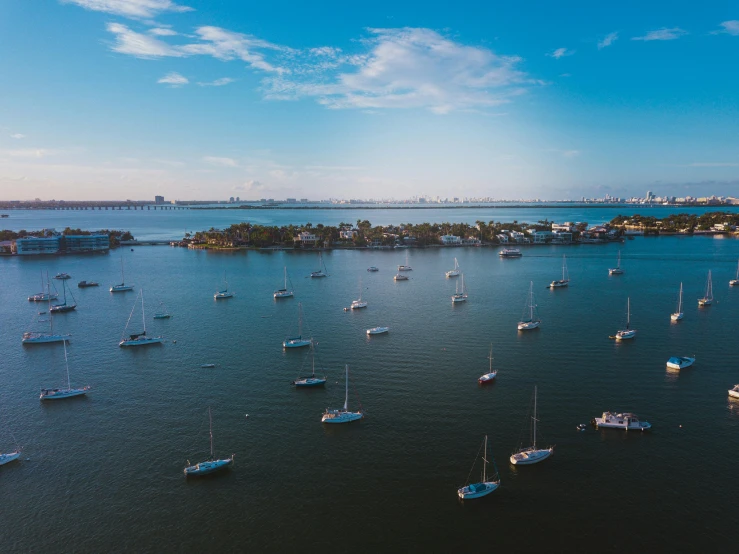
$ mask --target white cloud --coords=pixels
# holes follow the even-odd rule
[[[579,156],[581,152],[578,150],[566,150],[561,152],[564,157],[571,158]]]
[[[201,86],[224,86],[229,84],[237,80],[232,78],[226,77],[220,78],[210,82],[199,82],[198,85]]]
[[[176,72],[170,72],[163,77],[158,80],[157,83],[164,84],[168,84],[174,87],[182,86],[189,83],[188,79],[182,75]]]
[[[5,156],[11,158],[43,158],[47,156],[53,155],[58,153],[58,151],[54,150],[39,148],[29,148],[27,149],[20,149],[0,150],[0,156]]]
[[[421,28],[403,28],[399,29],[369,29],[372,37],[360,43],[369,49],[366,53],[344,58],[340,62],[345,72],[333,71],[333,65],[318,73],[291,77],[283,76],[265,79],[264,84],[265,97],[273,99],[296,99],[302,97],[316,97],[320,103],[330,108],[425,108],[441,114],[460,109],[486,108],[508,102],[514,96],[524,92],[523,85],[534,83],[526,74],[515,68],[521,59],[515,56],[501,56],[483,47],[466,46],[443,36],[433,30]]]
[[[630,40],[645,41],[653,41],[657,40],[661,41],[670,40],[675,40],[689,33],[684,30],[676,27],[674,28],[664,28],[648,32],[646,35],[638,37],[634,37]]]
[[[242,184],[236,185],[232,187],[232,191],[243,192],[259,192],[269,189],[263,184],[257,180],[251,180],[246,181]]]
[[[566,48],[558,48],[550,53],[546,54],[547,56],[552,57],[556,59],[560,59],[560,58],[573,55],[575,52],[574,50],[570,50]]]
[[[170,0],[61,0],[62,3],[71,3],[93,11],[99,11],[116,15],[133,18],[152,18],[161,13],[168,12],[183,12],[192,11],[193,8],[176,4]]]
[[[156,27],[148,30],[148,33],[157,36],[175,36],[179,34],[170,28],[160,27]]]
[[[160,40],[144,34],[135,32],[125,25],[117,23],[108,23],[107,30],[116,36],[116,41],[112,49],[117,52],[130,55],[141,58],[174,57],[180,57],[184,55],[175,48]]]
[[[618,38],[618,32],[612,32],[605,36],[602,40],[598,42],[598,48],[599,50],[607,47],[613,44]]]
[[[19,133],[15,133],[10,135],[10,137],[14,139],[21,139],[26,138],[26,135]]]
[[[315,56],[323,56],[331,58],[337,57],[343,51],[339,48],[326,46],[322,47],[313,48],[309,49],[309,53]]]
[[[225,167],[238,167],[238,163],[234,159],[226,157],[205,156],[202,161],[215,165]]]
[[[735,36],[739,36],[739,20],[730,20],[720,23],[721,30],[714,31],[710,34],[722,34],[726,33]]]

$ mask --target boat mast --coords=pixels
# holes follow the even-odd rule
[[[67,390],[71,390],[72,386],[69,382],[69,362],[67,359],[67,343],[66,341],[62,341],[64,344],[64,363],[67,367]]]
[[[530,316],[529,321],[533,321],[533,282],[530,282],[530,291],[529,300]]]
[[[565,281],[566,263],[566,257],[567,256],[563,255],[563,259],[562,276],[562,281]]]
[[[346,364],[346,375],[345,384],[346,382],[345,389],[345,402],[343,408],[344,411],[347,411],[348,407],[348,364]]]
[[[630,328],[630,299],[631,298],[627,297],[627,320],[626,329],[629,330]]]
[[[620,249],[618,252],[617,268],[620,269],[621,253]]]
[[[712,300],[712,287],[711,270],[709,270],[708,275],[708,279],[706,296],[707,298]]]
[[[488,462],[486,457],[487,455],[487,443],[488,437],[489,436],[485,435],[484,444],[484,449],[483,458],[484,462],[483,467],[483,477],[482,482],[485,483],[487,478],[486,475],[486,467]]]
[[[683,289],[683,284],[682,281],[680,286],[679,301],[678,308],[677,312],[680,313],[682,312]]]
[[[492,373],[492,359],[493,361],[492,352],[492,342],[490,346],[489,361],[489,373]]]
[[[53,319],[51,316],[51,307],[50,284],[50,280],[48,274],[48,270],[47,273],[47,293],[48,311],[50,327],[50,335],[53,335]]]
[[[211,409],[209,406],[209,424],[210,444],[210,448],[211,460],[214,456],[213,440],[212,427],[212,422]]]
[[[124,268],[122,254],[121,257],[121,268],[122,280],[121,285],[124,285],[125,283],[124,272]]]
[[[146,322],[145,324],[146,319],[145,318],[144,306],[143,287],[141,290],[141,294],[142,314],[142,319],[144,331],[144,336],[146,333]]]
[[[299,303],[299,327],[298,336],[302,337],[302,303]]]
[[[287,290],[287,280],[286,265],[284,268],[284,289]]]
[[[533,424],[532,447],[535,451],[536,447],[536,429],[537,417],[536,419],[537,411],[537,386],[535,386],[534,397],[534,409]]]

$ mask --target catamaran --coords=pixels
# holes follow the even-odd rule
[[[287,286],[288,278],[286,269],[286,265],[284,268],[284,284],[283,288],[276,290],[273,294],[274,299],[293,297],[294,294],[292,288],[292,283],[289,290]]]
[[[630,328],[630,298],[627,298],[627,313],[626,328],[622,330],[618,330],[614,338],[617,340],[624,340],[633,339],[638,331]]]
[[[445,275],[446,275],[447,278],[459,276],[460,275],[460,271],[458,262],[456,256],[454,259],[454,268],[451,270],[447,271]]]
[[[617,266],[614,268],[609,268],[609,275],[619,275],[624,273],[624,272],[620,265],[621,261],[621,252],[619,249],[618,253]]]
[[[319,251],[319,270],[311,272],[310,277],[313,278],[322,278],[328,276],[327,269],[323,260],[322,256],[322,252]]]
[[[66,280],[62,280],[63,288],[63,303],[51,305],[49,308],[49,313],[64,313],[69,312],[75,310],[77,306],[74,297],[70,291],[70,296],[72,296],[72,303],[70,304],[67,303],[66,292]]]
[[[208,410],[209,416],[210,453],[208,460],[192,465],[188,465],[184,470],[185,477],[196,476],[200,476],[216,472],[227,468],[233,464],[234,458],[234,454],[227,458],[217,459],[214,453],[212,426],[212,421],[210,406]],[[186,463],[190,464],[189,459]]]
[[[529,293],[527,296],[527,301],[522,318],[517,327],[520,331],[527,330],[531,330],[539,327],[541,321],[538,316],[535,303],[533,289],[533,282],[530,282],[530,288]]]
[[[531,419],[531,441],[532,445],[528,447],[522,447],[510,456],[510,462],[514,465],[531,465],[542,461],[549,457],[553,452],[555,446],[551,446],[544,448],[537,448],[536,444],[537,432],[537,387],[535,386],[534,394],[533,415]]]
[[[729,281],[729,285],[732,286],[739,286],[739,264],[738,262],[737,268],[736,277],[733,279]]]
[[[123,335],[119,344],[120,347],[128,347],[143,346],[163,343],[163,337],[146,337],[146,323],[144,305],[143,288],[138,295],[141,299],[141,305],[143,329],[142,333],[131,334],[125,339],[125,335],[136,307],[136,301],[129,316]]]
[[[354,412],[348,410],[348,395],[349,389],[348,364],[346,365],[345,388],[345,401],[342,409],[333,409],[327,408],[321,419],[322,423],[333,424],[346,423],[364,418],[364,415],[360,405],[360,411]]]
[[[672,321],[678,321],[682,320],[684,316],[682,304],[683,304],[683,284],[681,281],[678,301],[677,308],[676,312],[672,313],[670,317]]]
[[[29,331],[24,333],[22,337],[22,344],[35,344],[48,343],[65,342],[70,340],[70,334],[63,335],[53,333],[53,319],[49,313],[48,321],[49,325],[49,332],[47,333],[36,331]],[[45,322],[40,318],[36,321],[40,323]],[[50,300],[48,300],[49,306],[51,308]],[[45,312],[40,312],[39,315],[41,315]]]
[[[312,339],[304,339],[302,336],[302,305],[300,302],[298,305],[298,335],[293,337],[286,338],[283,342],[283,348],[297,348],[304,347],[312,345]]]
[[[409,265],[408,256],[408,252],[406,252],[406,263],[403,265],[398,265],[398,271],[412,271],[412,267]]]
[[[688,367],[692,366],[696,359],[695,357],[684,357],[674,356],[670,357],[666,363],[667,368],[680,370]]]
[[[306,377],[300,377],[290,383],[297,387],[313,387],[324,386],[327,380],[326,376],[322,377],[317,377],[315,373],[315,347],[311,344],[312,366],[312,372],[310,376]]]
[[[70,378],[67,353],[66,347],[66,343],[64,343],[64,348],[65,362],[67,377],[67,388],[41,389],[40,394],[40,400],[54,400],[68,398],[77,396],[86,395],[91,388],[90,386],[85,386],[81,388],[72,388],[70,382]]]
[[[643,431],[651,429],[651,423],[644,421],[640,421],[635,414],[626,412],[620,413],[603,412],[602,416],[594,418],[592,422],[597,428],[611,428],[627,430],[638,430]]]
[[[359,299],[353,300],[350,307],[352,310],[366,308],[368,305],[367,301],[362,299],[362,281],[360,277],[359,286]]]
[[[129,291],[133,290],[133,285],[125,285],[124,273],[123,258],[121,255],[121,283],[112,285],[109,290],[113,293],[118,292],[122,292]]]
[[[451,298],[453,303],[464,302],[467,300],[468,296],[464,281],[464,275],[462,274],[459,279],[456,283],[455,294]],[[459,285],[461,281],[461,286]]]
[[[228,284],[225,271],[224,272],[224,278],[225,288],[222,290],[217,290],[214,295],[214,299],[218,300],[219,299],[225,299],[230,298],[234,296],[233,292],[228,292]]]
[[[566,256],[563,254],[562,277],[560,280],[555,280],[550,283],[549,288],[567,287],[569,283],[569,277],[567,269],[566,260]]]
[[[706,292],[704,297],[698,299],[698,306],[709,306],[713,303],[712,285],[711,270],[709,270],[708,275],[706,288]]]
[[[497,374],[497,370],[493,372],[492,365],[492,359],[493,361],[492,352],[492,342],[490,346],[490,351],[488,359],[489,359],[489,372],[483,375],[478,378],[478,384],[486,384],[492,382],[496,378]]]
[[[495,472],[489,481],[487,474],[487,464],[489,463],[487,457],[487,447],[488,437],[486,434],[482,446],[483,455],[481,459],[483,460],[483,468],[480,482],[466,485],[458,489],[458,497],[463,500],[479,498],[487,495],[496,490],[500,485],[500,480],[497,468],[493,457],[493,465]],[[470,472],[474,469],[474,462],[473,467]]]
[[[47,302],[50,300],[56,300],[59,294],[50,292],[50,286],[48,283],[48,272],[47,275],[47,284],[45,285],[43,277],[43,271],[41,273],[42,292],[29,296],[28,299],[29,301],[38,302]],[[43,290],[45,287],[47,290],[45,293]]]

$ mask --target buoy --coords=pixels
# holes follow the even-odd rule
[[[175,340],[171,341],[174,343],[172,344],[176,344],[177,341]]]
[[[249,414],[245,414],[245,418],[248,418],[249,416]]]

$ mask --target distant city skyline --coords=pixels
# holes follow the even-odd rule
[[[302,3],[245,5],[240,1],[134,0],[60,0],[45,3],[43,11],[31,2],[11,2],[3,7],[0,73],[5,76],[0,111],[0,200],[64,199],[69,200],[154,199],[155,194],[169,200],[292,198],[324,199],[441,197],[553,200],[616,197],[695,197],[739,195],[739,107],[735,101],[739,78],[731,63],[739,53],[739,11],[730,14],[726,6],[628,2],[608,7],[582,1],[524,7],[515,3],[456,3],[454,7],[380,1],[365,10],[346,2],[322,2],[321,9]]]

